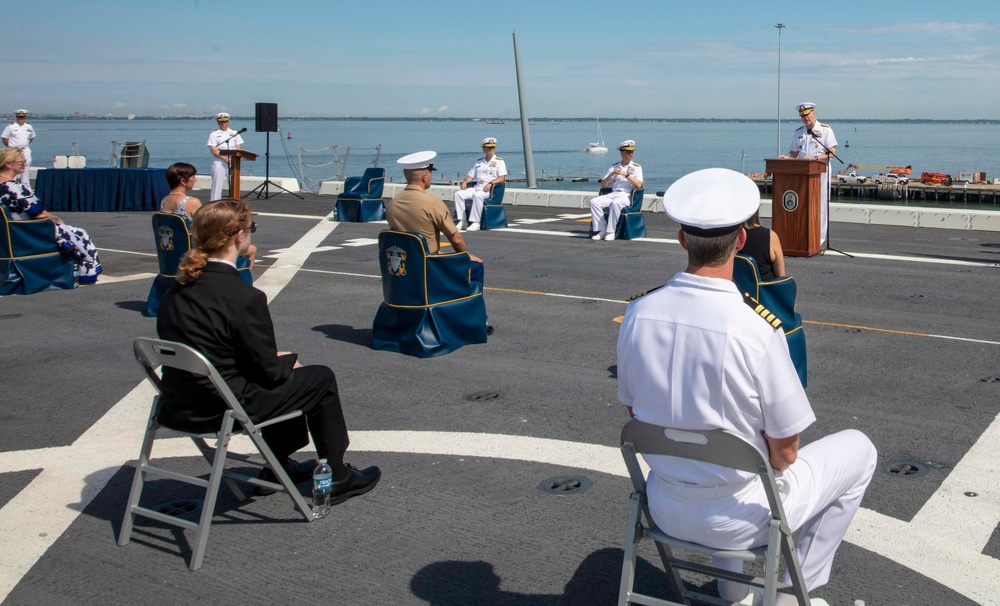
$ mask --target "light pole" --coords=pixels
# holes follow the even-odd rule
[[[778,23],[773,26],[778,30],[778,67],[777,90],[777,105],[776,128],[776,155],[780,155],[781,151],[780,144],[780,108],[781,72],[781,31],[786,27],[783,23]]]

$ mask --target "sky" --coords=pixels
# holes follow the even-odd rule
[[[820,119],[1000,119],[1000,3],[993,1],[797,2],[778,0],[723,2],[509,0],[479,3],[445,1],[351,0],[73,0],[33,0],[5,13],[3,31],[9,64],[0,95],[0,116],[22,107],[36,113],[180,116],[228,112],[253,116],[255,102],[278,102],[280,117],[519,117],[512,33],[517,31],[529,117],[697,118],[796,119],[795,104],[815,101]]]

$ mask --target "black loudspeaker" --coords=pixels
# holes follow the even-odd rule
[[[259,102],[255,104],[255,132],[278,132],[278,105],[275,103],[261,103]]]

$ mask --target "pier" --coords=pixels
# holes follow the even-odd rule
[[[849,199],[868,198],[881,200],[924,201],[939,203],[968,203],[997,205],[1000,201],[1000,185],[982,183],[972,184],[963,183],[950,186],[925,184],[918,182],[912,182],[905,184],[877,184],[870,181],[862,184],[831,182],[832,199]],[[763,197],[770,197],[772,193],[772,180],[759,177],[753,177]]]

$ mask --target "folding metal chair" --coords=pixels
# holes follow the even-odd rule
[[[791,531],[786,521],[772,469],[766,456],[753,445],[739,437],[722,430],[700,431],[670,429],[633,419],[624,426],[621,436],[621,450],[635,489],[631,496],[631,505],[618,605],[634,604],[679,606],[690,604],[692,599],[712,604],[731,606],[732,602],[685,587],[679,571],[683,570],[763,588],[764,606],[774,606],[778,592],[793,594],[801,606],[809,604]],[[771,517],[768,542],[765,546],[749,550],[722,550],[675,539],[653,522],[648,507],[645,476],[636,454],[665,455],[710,463],[758,475],[770,505]],[[636,593],[633,589],[638,543],[645,538],[653,539],[666,570],[670,586],[679,603]],[[746,562],[764,562],[764,578],[733,572],[697,562],[677,558],[671,549],[692,551],[703,555],[737,559]],[[779,558],[783,558],[791,579],[791,584],[779,583]],[[642,515],[648,523],[642,523]]]
[[[229,409],[224,413],[219,431],[200,433],[165,427],[191,438],[211,467],[208,479],[187,475],[151,464],[150,457],[157,430],[164,426],[157,421],[161,408],[160,395],[154,397],[118,541],[120,547],[128,544],[133,530],[134,516],[139,515],[195,532],[194,546],[189,566],[192,571],[201,567],[220,485],[223,480],[240,502],[248,499],[236,481],[237,480],[270,490],[287,492],[307,522],[313,521],[312,511],[262,437],[259,429],[300,416],[303,412],[297,411],[257,424],[251,420],[218,372],[204,356],[187,345],[158,339],[140,338],[134,341],[135,357],[158,393],[162,393],[162,379],[157,373],[158,367],[170,367],[208,378]],[[144,483],[148,475],[189,483],[206,489],[204,504],[198,523],[192,522],[139,505]],[[226,458],[246,464],[269,467],[279,479],[279,484],[225,469]],[[232,434],[241,432],[240,425],[265,461],[261,462],[254,457],[229,451],[229,444]],[[216,439],[215,447],[210,446],[205,440]]]

